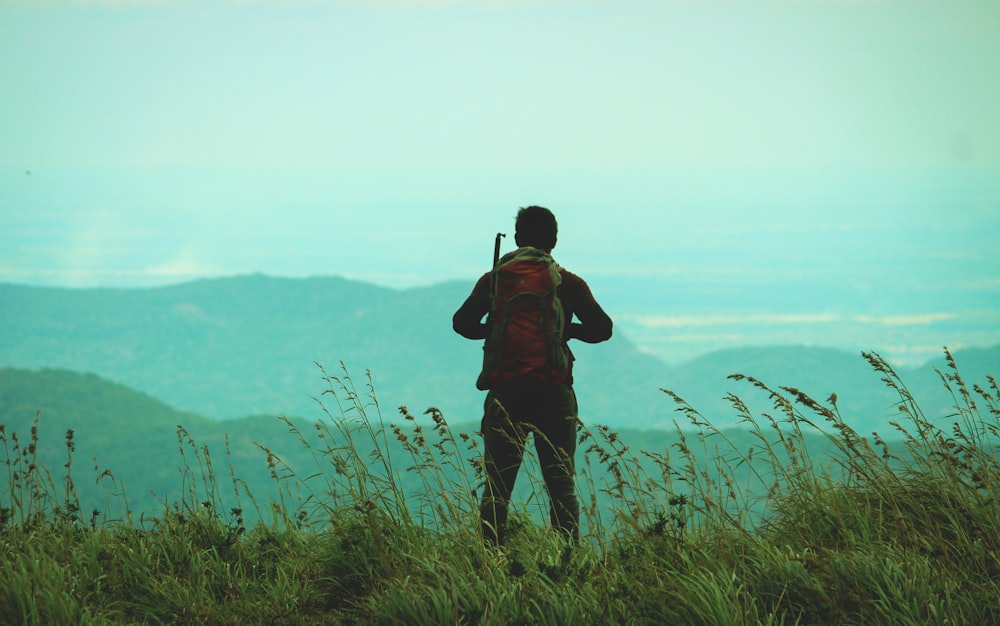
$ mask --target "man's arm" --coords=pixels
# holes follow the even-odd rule
[[[483,319],[489,312],[490,306],[488,293],[489,285],[489,274],[485,274],[477,283],[472,293],[465,301],[453,316],[453,330],[467,339],[480,340],[485,339],[487,335],[487,327]]]
[[[611,319],[596,300],[586,282],[570,273],[569,284],[573,300],[573,312],[580,321],[569,324],[566,334],[566,339],[575,339],[588,343],[596,343],[608,340],[612,335],[613,324]]]
[[[613,322],[598,303],[594,302],[592,306],[579,309],[574,312],[580,321],[571,323],[567,339],[576,339],[588,343],[598,343],[608,340],[612,335]]]

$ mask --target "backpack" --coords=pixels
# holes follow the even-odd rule
[[[503,256],[494,267],[491,279],[491,302],[489,327],[484,348],[483,370],[477,381],[477,389],[484,390],[492,388],[497,384],[517,377],[534,377],[555,385],[565,382],[569,376],[571,358],[563,336],[565,321],[563,308],[558,295],[558,288],[562,281],[559,267],[549,254],[535,247],[522,247]]]

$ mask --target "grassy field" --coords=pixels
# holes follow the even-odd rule
[[[0,427],[5,462],[0,511],[0,624],[1000,624],[1000,389],[992,377],[981,385],[964,382],[950,355],[940,380],[952,393],[955,411],[943,418],[925,416],[893,369],[878,354],[864,354],[872,369],[899,396],[894,433],[856,433],[839,413],[835,395],[821,402],[798,391],[744,378],[755,390],[770,395],[773,410],[754,416],[736,395],[728,399],[746,427],[740,438],[714,427],[681,398],[667,391],[679,413],[678,438],[670,450],[652,452],[606,428],[581,428],[578,465],[584,531],[581,546],[569,546],[537,520],[545,499],[536,468],[526,467],[520,479],[529,494],[512,517],[508,544],[501,551],[483,548],[476,516],[481,477],[477,436],[453,432],[437,410],[416,417],[401,409],[401,426],[386,424],[371,388],[359,392],[347,376],[327,376],[326,417],[309,434],[287,424],[315,461],[313,469],[293,468],[261,445],[279,496],[260,503],[224,460],[177,429],[184,498],[154,518],[130,514],[127,497],[109,471],[86,477],[105,486],[105,510],[80,510],[72,430],[66,433],[66,463],[60,468],[39,467],[37,430],[18,434]],[[819,455],[806,444],[819,432],[827,444]]]

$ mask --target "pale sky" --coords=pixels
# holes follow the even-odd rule
[[[283,2],[206,0],[50,2],[2,0],[3,166],[148,168],[185,167],[447,170],[461,169],[533,171],[558,169],[675,171],[762,168],[876,168],[941,167],[968,160],[990,168],[1000,164],[1000,7],[993,1],[852,0],[508,1]]]
[[[976,281],[979,299],[1000,295],[996,241],[1000,239],[1000,3],[995,0],[399,0],[338,2],[258,0],[0,0],[0,282],[77,286],[162,284],[200,277],[259,272],[282,276],[340,274],[399,288],[474,277],[487,268],[495,231],[511,231],[516,207],[540,203],[555,210],[562,230],[556,257],[571,269],[613,285],[614,278],[641,275],[713,280],[823,281],[836,274],[848,283],[880,280],[872,273],[891,264],[896,275],[920,264],[935,281]]]

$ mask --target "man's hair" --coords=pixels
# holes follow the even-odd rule
[[[551,211],[544,207],[531,205],[527,207],[520,208],[517,214],[515,227],[516,231],[516,241],[518,246],[530,246],[550,251],[555,247],[557,239],[557,220]]]

